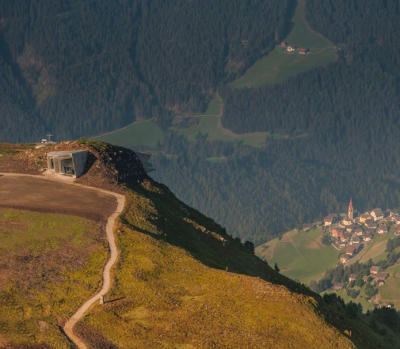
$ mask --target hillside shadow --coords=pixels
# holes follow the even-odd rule
[[[124,223],[133,230],[159,241],[181,249],[206,267],[230,273],[258,278],[275,285],[286,287],[289,291],[300,296],[311,296],[316,302],[309,300],[309,304],[321,318],[340,332],[353,328],[356,335],[356,329],[361,324],[356,324],[344,314],[342,309],[327,304],[321,296],[313,292],[306,286],[288,278],[275,271],[268,264],[257,257],[237,239],[226,234],[225,229],[209,218],[178,200],[172,192],[165,186],[156,182],[149,180],[139,187],[131,188],[136,195],[128,200],[135,200],[127,203],[128,211],[121,218]],[[356,336],[350,338],[355,346],[363,349],[365,342],[359,330]],[[134,208],[136,202],[144,202],[143,206],[139,206],[137,213]],[[131,217],[129,217],[129,206],[133,208]],[[144,222],[144,225],[134,222]],[[142,213],[147,217],[140,217]]]
[[[137,194],[152,200],[159,216],[151,216],[146,219],[153,225],[157,227],[157,234],[139,227],[127,218],[123,219],[124,223],[140,233],[150,236],[157,240],[162,241],[184,250],[205,266],[223,271],[260,278],[277,285],[285,285],[291,292],[321,298],[303,285],[284,276],[274,270],[267,263],[256,256],[237,239],[232,237],[226,233],[224,228],[211,219],[205,216],[196,210],[179,201],[167,187],[151,180],[151,184],[161,191],[146,190],[143,186],[132,188]]]
[[[286,21],[283,33],[282,32],[282,37],[285,38],[289,35],[292,30],[294,26],[293,17],[295,13],[296,9],[298,5],[298,1],[296,0],[288,0],[288,5],[286,15]]]

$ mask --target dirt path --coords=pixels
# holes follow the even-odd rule
[[[117,260],[118,252],[115,241],[114,232],[115,223],[117,218],[122,211],[125,203],[125,197],[118,194],[114,194],[118,203],[116,211],[108,218],[106,229],[107,238],[109,243],[110,251],[110,257],[103,271],[103,286],[101,290],[81,306],[78,310],[67,322],[64,327],[64,331],[69,338],[81,349],[87,349],[87,347],[83,341],[79,337],[74,334],[73,329],[75,325],[84,315],[89,308],[95,303],[100,301],[101,297],[105,295],[109,291],[111,283],[111,269]]]
[[[99,193],[114,196],[117,202],[117,206],[115,210],[108,218],[106,228],[106,234],[110,250],[110,257],[104,268],[102,276],[102,288],[79,308],[66,323],[64,327],[64,331],[71,341],[75,343],[79,349],[87,349],[86,344],[76,335],[75,335],[73,330],[76,323],[80,320],[93,304],[100,301],[101,297],[105,295],[109,290],[111,285],[111,269],[115,263],[118,257],[118,250],[115,242],[114,231],[115,223],[117,218],[124,208],[125,202],[125,197],[122,195],[104,190],[73,183],[69,182],[68,185],[71,186],[83,188],[95,191]],[[57,182],[66,183],[66,182],[58,179],[57,176],[47,177],[41,176],[14,174],[0,173],[0,177],[21,178],[33,178]]]

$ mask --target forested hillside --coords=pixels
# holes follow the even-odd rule
[[[280,217],[272,211],[275,207],[284,216],[278,226],[285,222],[290,229],[296,224],[327,213],[333,209],[344,209],[349,196],[356,197],[359,210],[376,207],[398,207],[400,200],[398,189],[399,184],[400,146],[398,139],[400,132],[400,82],[399,21],[399,6],[397,1],[376,2],[372,1],[318,1],[308,0],[306,10],[306,17],[311,27],[339,46],[337,62],[322,68],[317,68],[293,77],[284,83],[255,88],[242,88],[222,87],[219,91],[224,101],[222,125],[238,133],[263,131],[282,136],[281,142],[268,137],[265,149],[253,152],[258,154],[252,157],[252,169],[259,166],[259,158],[266,154],[287,164],[288,176],[275,168],[272,172],[273,181],[264,174],[258,181],[253,170],[229,189],[242,200],[243,196],[236,191],[238,184],[250,188],[256,183],[255,187],[265,192],[276,189],[269,202],[265,199],[252,207],[253,213],[262,207],[270,209],[265,211],[265,221],[259,213],[261,220],[260,229],[276,233],[272,222]],[[236,214],[223,222],[241,227],[238,222],[252,216],[246,215],[235,221]],[[219,165],[222,173],[233,173],[238,177],[238,171],[226,171],[229,161]],[[293,203],[306,192],[310,195],[309,200],[302,199],[302,205]],[[279,189],[278,179],[284,178],[288,190]],[[249,200],[261,197],[261,193],[249,191]],[[241,234],[248,237],[253,234],[242,230]],[[258,234],[253,236],[258,242]]]
[[[152,160],[158,169],[152,176],[171,187],[181,199],[211,216],[235,235],[261,243],[280,233],[333,211],[343,211],[352,195],[358,209],[400,207],[399,155],[400,113],[399,97],[400,93],[399,7],[397,1],[311,0],[301,3],[305,8],[301,31],[287,36],[291,28],[296,1],[225,0],[217,1],[142,1],[138,0],[85,2],[78,0],[67,2],[45,0],[38,2],[25,0],[9,1],[0,0],[0,113],[1,120],[0,141],[37,141],[50,131],[58,139],[93,135],[120,128],[134,121],[154,118],[158,125],[151,121],[132,135],[126,130],[124,145],[134,136],[136,148],[157,151]],[[280,41],[295,36],[300,43],[305,29],[314,39],[322,34],[327,44],[319,50],[335,49],[336,62],[298,74],[281,83],[253,88],[233,88],[231,82],[244,74],[259,58],[267,56]],[[197,112],[204,112],[215,91],[223,100],[213,119],[191,118]],[[189,123],[219,127],[212,137],[206,133],[184,138],[176,134],[190,134]],[[242,140],[230,131],[241,133],[266,131],[258,134],[252,148],[234,140]],[[184,120],[180,126],[171,123],[176,114]],[[225,141],[209,142],[221,134]]]
[[[271,143],[270,147],[263,149],[257,149],[236,143],[220,142],[209,142],[199,139],[194,143],[172,134],[165,138],[152,158],[152,163],[158,170],[151,174],[153,178],[167,184],[179,198],[209,215],[222,224],[235,236],[239,236],[244,240],[251,240],[258,244],[267,241],[285,230],[289,230],[301,223],[309,222],[317,218],[321,218],[330,212],[344,212],[347,208],[349,197],[353,196],[356,209],[361,211],[375,207],[400,207],[400,184],[396,176],[384,176],[384,169],[376,168],[372,165],[357,167],[334,167],[288,154],[291,145],[296,149],[292,141],[284,140]]]
[[[400,55],[398,35],[400,31],[398,19],[399,13],[398,1],[387,1],[383,3],[371,1],[317,1],[309,0],[307,4],[306,13],[308,21],[312,27],[336,43],[344,43],[344,48],[339,53],[339,61],[324,68],[318,68],[290,79],[287,83],[255,89],[225,89],[222,95],[225,101],[223,123],[225,127],[240,133],[256,131],[264,131],[288,133],[294,135],[306,135],[301,141],[290,144],[284,151],[305,159],[309,159],[346,168],[359,168],[363,166],[369,171],[378,168],[388,174],[398,170],[400,149],[397,140],[400,129],[400,106],[398,97],[400,93]]]
[[[208,1],[164,0],[151,1],[133,0],[113,2],[103,0],[94,2],[49,0],[32,2],[28,0],[0,1],[0,61],[1,121],[7,123],[7,128],[0,128],[0,140],[9,142],[39,140],[45,131],[53,132],[58,140],[86,135],[92,135],[121,127],[134,121],[154,117],[163,126],[170,124],[173,111],[195,112],[204,109],[211,96],[224,79],[233,79],[257,59],[272,50],[277,40],[284,37],[286,28],[288,1],[252,1],[250,6],[239,0]]]

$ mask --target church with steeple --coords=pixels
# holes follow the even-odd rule
[[[352,202],[352,198],[350,198],[350,200],[348,210],[348,218],[351,220],[355,219],[354,218],[354,212]]]

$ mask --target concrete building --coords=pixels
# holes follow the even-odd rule
[[[151,154],[142,152],[135,152],[137,156],[142,164],[145,171],[147,173],[155,171],[155,169],[149,161],[151,156]]]
[[[82,150],[80,151],[57,151],[48,153],[47,157],[48,163],[48,170],[56,174],[71,176],[77,178],[81,176],[84,172],[88,154],[88,150]]]

